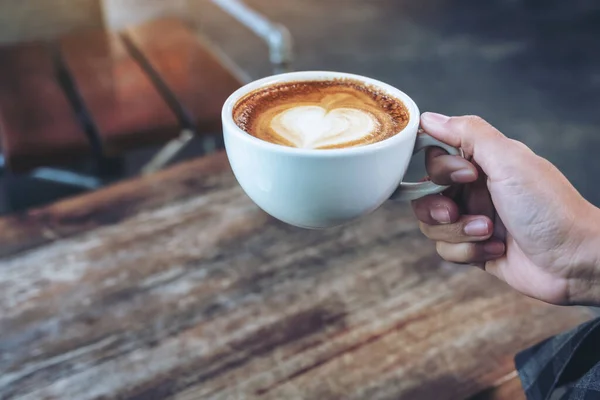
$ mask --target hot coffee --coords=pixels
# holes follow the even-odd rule
[[[253,136],[265,141],[285,146],[310,149],[329,149],[361,146],[385,140],[399,133],[407,126],[410,116],[406,106],[399,100],[383,92],[364,83],[351,79],[335,79],[322,81],[301,81],[275,84],[249,93],[236,103],[233,110],[233,118],[238,127]]]

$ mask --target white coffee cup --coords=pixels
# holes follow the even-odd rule
[[[232,94],[223,105],[222,117],[225,147],[234,174],[244,191],[262,209],[277,219],[299,227],[317,229],[332,227],[344,224],[372,212],[388,200],[412,200],[428,195],[442,192],[446,187],[429,182],[411,183],[402,182],[413,154],[426,147],[439,146],[454,156],[460,154],[460,150],[439,141],[419,130],[420,112],[414,101],[402,91],[380,81],[352,74],[320,71],[305,71],[272,76],[249,83]],[[362,146],[337,149],[304,149],[288,147],[267,142],[250,135],[237,126],[233,118],[233,110],[238,101],[251,92],[274,84],[299,81],[329,80],[337,78],[350,78],[374,87],[403,102],[411,115],[408,124],[400,133],[382,141]]]

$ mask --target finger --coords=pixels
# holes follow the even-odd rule
[[[432,147],[427,150],[426,157],[426,165],[428,174],[433,182],[440,185],[451,185],[454,183],[464,184],[473,182],[477,179],[478,171],[474,165],[462,157],[448,155],[442,148]]]
[[[441,195],[430,195],[414,201],[413,200],[412,205],[415,214],[418,220],[428,225],[449,224],[457,221],[460,216],[457,204],[449,198]]]
[[[484,243],[449,243],[441,241],[436,243],[436,249],[439,255],[444,259],[450,262],[466,264],[481,264],[491,260],[494,260],[504,255],[505,251],[505,246],[503,242],[496,240],[491,240]]]
[[[509,263],[506,257],[500,259],[492,260],[485,265],[485,270],[489,273],[506,282],[512,281],[509,283],[512,286],[519,283],[511,280],[513,279],[509,279],[515,276],[514,273],[515,272],[514,265],[512,267]],[[513,237],[509,235],[504,242],[507,246],[518,249],[518,245]],[[515,251],[520,252],[520,249]],[[493,238],[497,241],[499,239]],[[520,267],[524,267],[522,264]]]
[[[487,178],[483,172],[484,171],[479,171],[479,176],[477,180],[464,188],[462,199],[462,203],[469,212],[469,214],[478,215],[484,215],[490,217],[493,221],[495,214],[495,210],[489,191],[487,184]],[[474,166],[479,169],[478,165]]]
[[[464,190],[468,185],[452,185],[442,192],[444,196],[454,200],[456,203],[460,202],[462,198],[463,200],[462,194]],[[459,208],[459,213],[460,211],[460,206]]]
[[[465,152],[467,156],[472,156],[475,161],[481,166],[484,172],[488,175],[494,170],[493,166],[502,164],[502,157],[506,157],[507,152],[510,153],[510,149],[522,146],[517,146],[496,129],[480,117],[472,116],[450,117],[434,113],[423,113],[421,120],[423,129],[432,136],[441,141],[455,147],[459,147]]]
[[[493,223],[489,217],[483,216],[466,215],[460,217],[458,221],[454,223],[441,225],[430,225],[420,222],[420,228],[424,235],[433,240],[451,243],[474,242],[480,242],[489,239],[493,233]]]

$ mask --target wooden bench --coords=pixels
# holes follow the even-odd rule
[[[0,48],[0,138],[2,149],[6,163],[11,170],[18,172],[26,171],[41,165],[63,165],[66,161],[91,154],[91,148],[87,137],[79,122],[78,118],[58,80],[54,60],[51,52],[44,44],[34,43]]]
[[[47,46],[37,43],[0,48],[0,138],[6,163],[13,172],[26,172],[37,167],[64,165],[76,159],[93,154],[109,157],[118,156],[130,150],[145,146],[162,144],[176,137],[186,128],[196,134],[220,132],[220,109],[227,96],[242,84],[197,36],[189,25],[174,19],[162,19],[127,29],[127,42],[122,35],[99,29],[76,32],[63,37],[57,42],[58,56],[57,60]],[[62,70],[65,79],[58,80]]]
[[[205,43],[183,21],[172,18],[165,18],[127,29],[125,35],[137,56],[155,78],[170,102],[179,108],[182,117],[199,133],[220,131],[221,127],[220,113],[222,105],[230,94],[241,86],[242,82],[230,71],[223,64]]]
[[[129,150],[149,145],[161,144],[177,136],[181,130],[181,126],[175,114],[160,94],[149,77],[127,50],[119,35],[99,29],[83,32],[79,32],[63,37],[60,41],[60,49],[64,63],[72,78],[76,89],[93,123],[103,154],[107,156],[120,155]]]
[[[74,160],[91,155],[103,162],[136,148],[170,142],[142,171],[149,172],[161,167],[194,135],[219,133],[221,129],[221,106],[228,96],[243,84],[242,79],[198,34],[191,26],[178,19],[164,18],[125,29],[121,34],[98,29],[76,32],[63,37],[51,46],[56,52],[50,51],[48,46],[38,43],[0,47],[0,141],[6,164],[13,172],[27,172],[37,168],[70,164]],[[268,20],[239,1],[212,0],[267,43],[271,62],[275,72],[281,72],[291,65],[291,38],[287,29]]]

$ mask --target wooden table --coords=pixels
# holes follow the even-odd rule
[[[522,399],[512,360],[515,352],[591,317],[582,308],[559,308],[526,298],[480,270],[444,264],[435,254],[433,245],[422,237],[407,205],[389,204],[352,226],[324,231],[301,230],[277,222],[260,211],[241,191],[230,172],[224,153],[183,164],[153,176],[137,179],[27,213],[0,219],[0,398],[47,399],[389,399]]]

